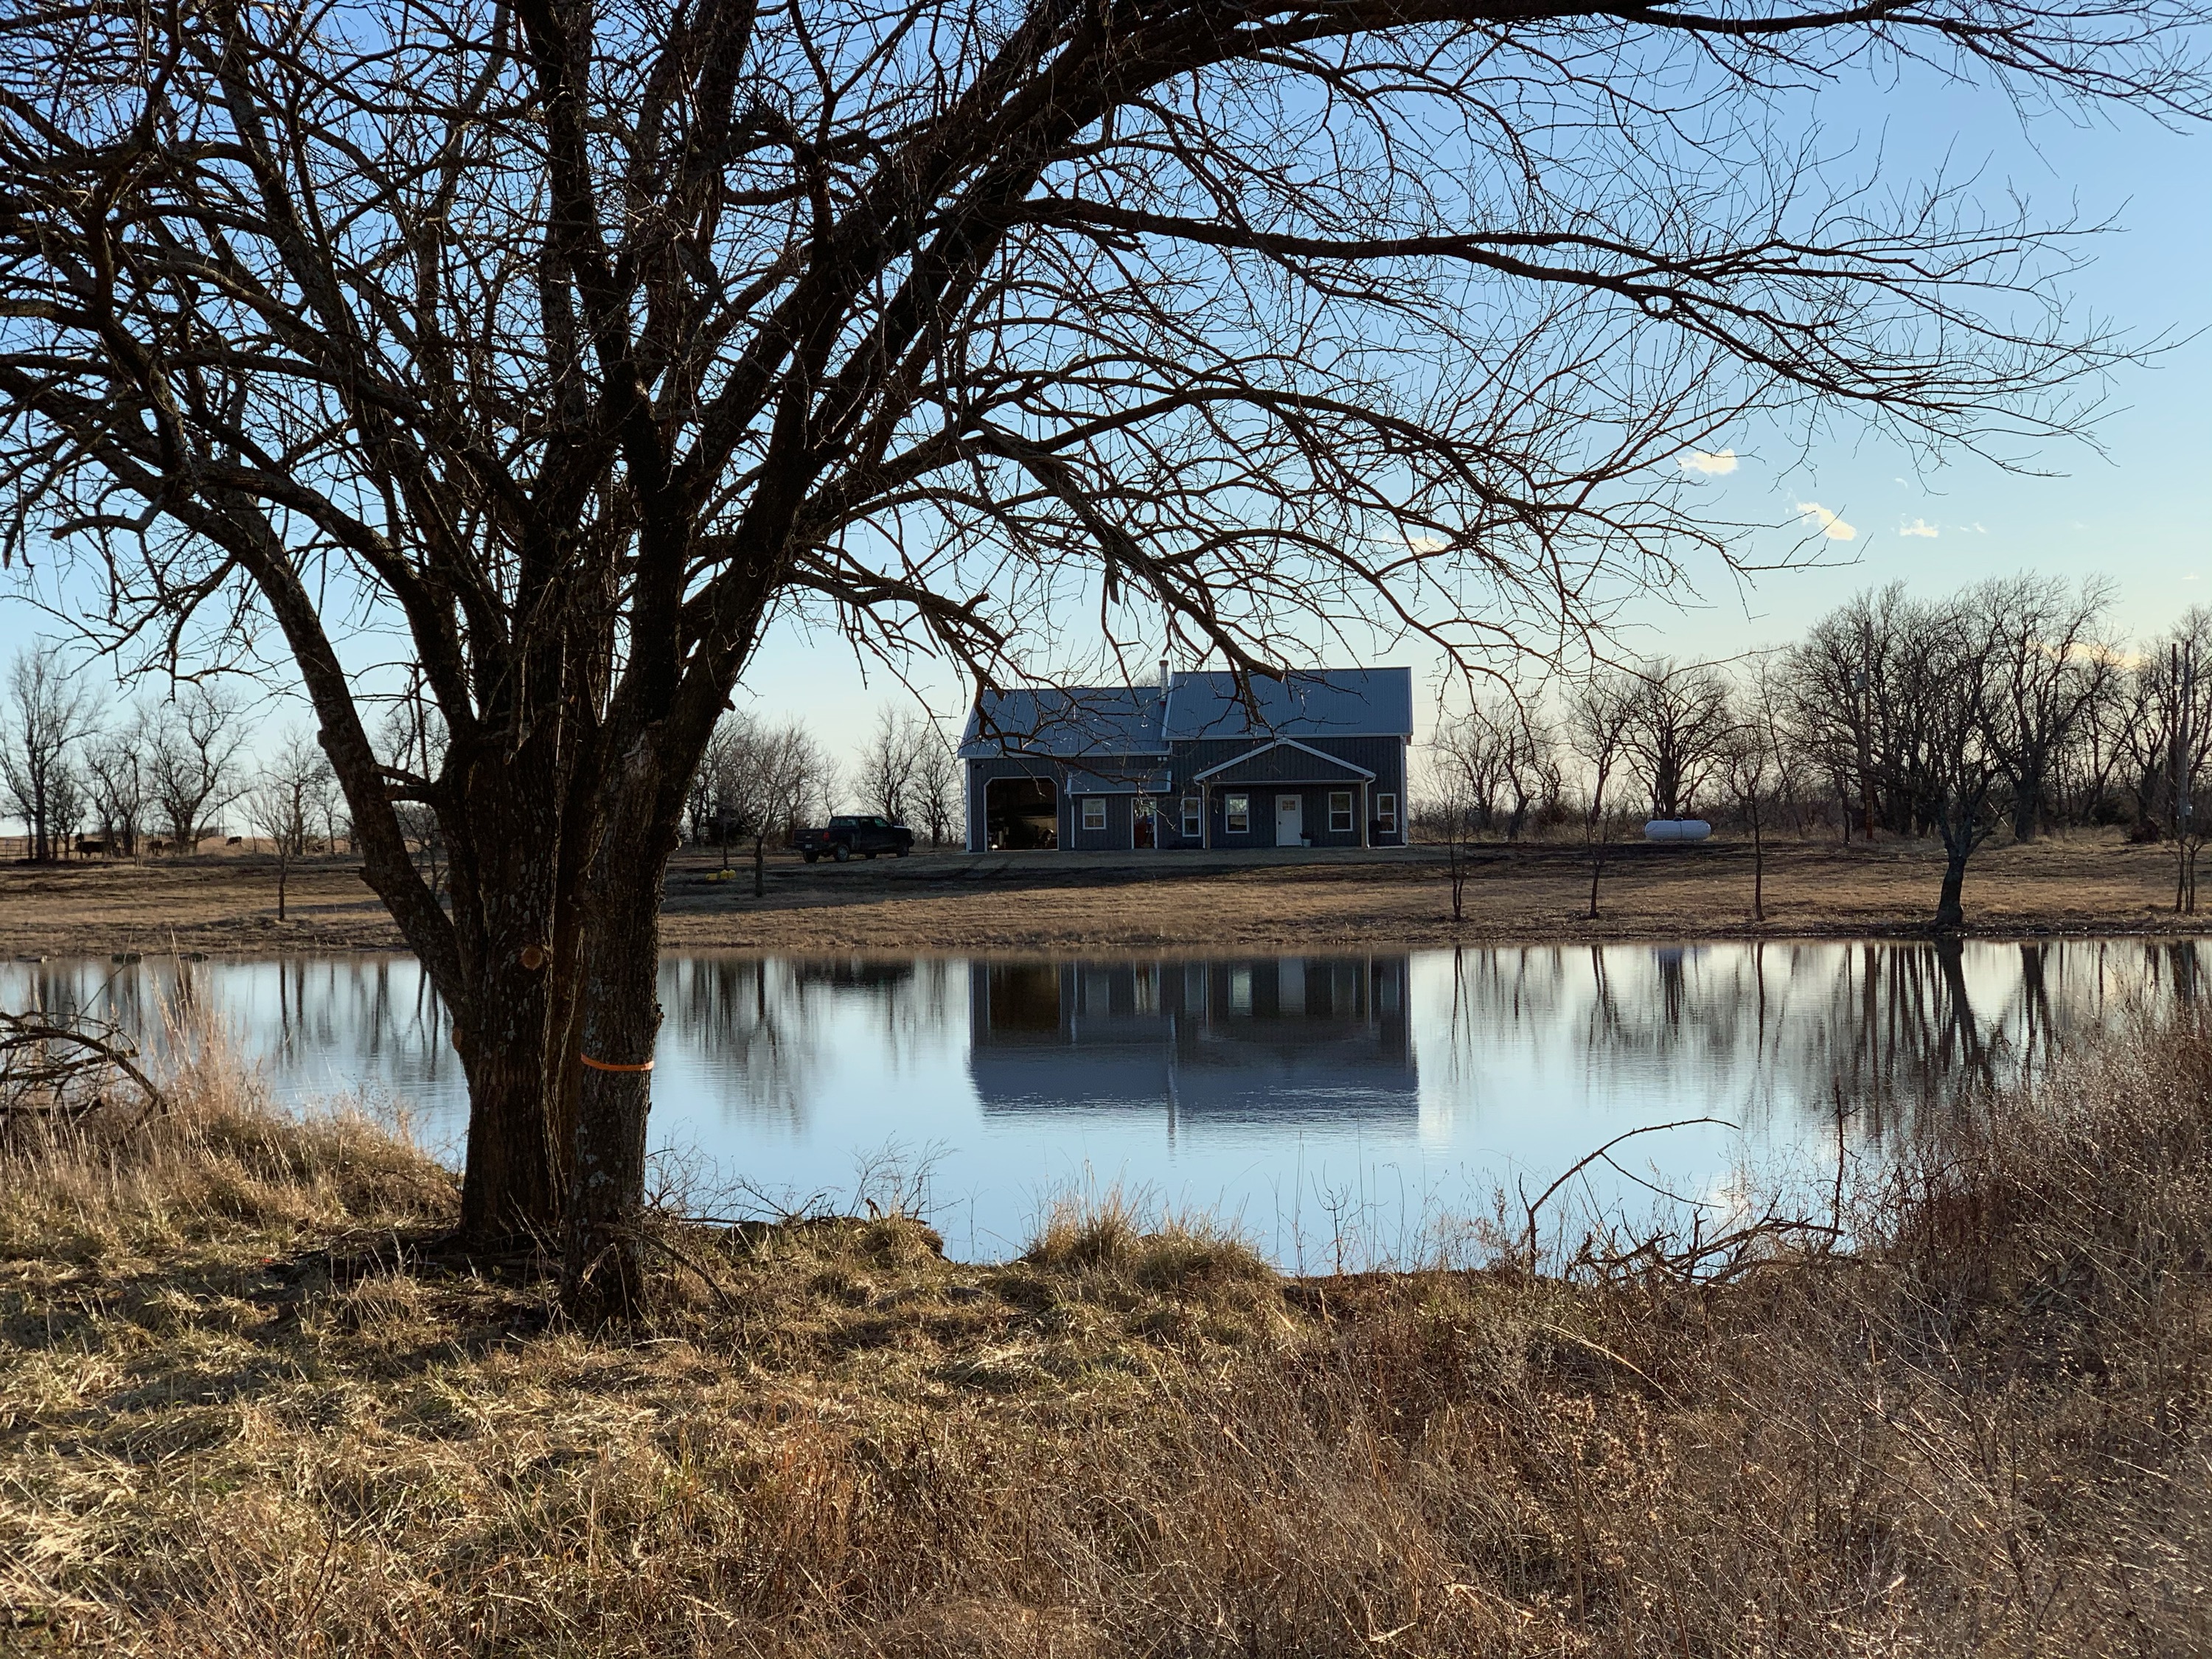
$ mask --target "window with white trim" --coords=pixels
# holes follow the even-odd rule
[[[1352,794],[1350,791],[1331,792],[1328,799],[1329,828],[1332,833],[1349,833],[1354,829]]]
[[[1239,834],[1249,832],[1250,826],[1250,809],[1249,794],[1235,793],[1224,796],[1224,813],[1225,829],[1228,833]]]
[[[1107,827],[1106,800],[1100,797],[1083,798],[1081,826],[1086,831],[1103,831]]]
[[[1181,799],[1181,832],[1183,837],[1194,840],[1201,837],[1202,829],[1200,799],[1196,797],[1187,797]]]
[[[1376,827],[1381,833],[1394,834],[1397,832],[1397,799],[1395,793],[1379,793],[1375,797]]]

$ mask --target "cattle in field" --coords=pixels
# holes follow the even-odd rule
[[[244,838],[238,836],[231,836],[227,838],[226,846],[234,848],[242,846]]]
[[[76,837],[74,848],[79,856],[105,856],[108,850],[107,842],[103,839]]]

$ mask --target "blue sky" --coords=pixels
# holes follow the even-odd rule
[[[2117,624],[2130,635],[2154,635],[2193,604],[2212,604],[2212,131],[2175,132],[2135,116],[2087,122],[2062,111],[2027,122],[1996,92],[1941,84],[1925,73],[1893,84],[1833,87],[1808,102],[1833,153],[1846,142],[1879,184],[1902,186],[1937,173],[1975,177],[1975,193],[1998,208],[2017,195],[2040,221],[2117,222],[2118,228],[2088,242],[2089,267],[2068,281],[2081,310],[2148,343],[2162,337],[2172,343],[2148,365],[2118,374],[2092,444],[2050,445],[2028,457],[2034,477],[1966,455],[1927,472],[1894,444],[1840,429],[1810,452],[1753,431],[1730,442],[1735,466],[1699,483],[1717,519],[1786,525],[1753,543],[1753,556],[1781,556],[1821,526],[1800,504],[1834,515],[1832,534],[1818,536],[1819,566],[1741,578],[1715,560],[1689,569],[1691,592],[1630,605],[1621,644],[1632,652],[1717,659],[1788,641],[1826,611],[1867,586],[1898,580],[1935,590],[2027,569],[2118,581]],[[766,713],[805,714],[831,739],[862,732],[886,699],[907,695],[878,675],[871,681],[840,644],[784,626],[764,644],[743,696]],[[1432,684],[1441,678],[1432,653],[1405,646],[1378,651],[1378,659],[1413,666]],[[963,695],[950,678],[921,675],[945,714],[956,714]]]

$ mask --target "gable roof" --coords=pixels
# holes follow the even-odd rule
[[[1374,781],[1375,772],[1291,738],[1281,738],[1263,744],[1223,763],[1195,775],[1195,781],[1225,785],[1247,782],[1325,782]]]
[[[962,760],[1027,755],[1055,757],[1120,755],[1165,755],[1168,751],[1160,730],[1164,696],[1158,687],[1111,687],[1104,688],[1022,688],[987,694],[970,712],[958,753]]]
[[[1163,724],[1163,736],[1170,741],[1267,734],[1280,737],[1413,736],[1412,672],[1407,667],[1292,672],[1279,681],[1253,676],[1248,683],[1257,714],[1240,699],[1234,675],[1224,670],[1174,674]]]

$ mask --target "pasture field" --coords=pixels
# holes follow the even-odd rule
[[[1768,848],[1764,924],[1751,921],[1752,854],[1737,842],[1686,847],[1615,846],[1607,852],[1596,921],[1588,921],[1589,857],[1574,843],[1479,846],[1455,927],[1442,848],[1425,846],[1365,854],[950,854],[809,867],[785,853],[768,859],[765,897],[752,897],[750,866],[733,852],[734,876],[721,880],[716,852],[687,848],[671,868],[663,938],[670,948],[806,951],[1301,950],[1330,946],[1427,945],[1467,940],[1896,934],[1923,929],[1934,908],[1942,856],[1931,843],[1879,842],[1871,848],[1784,836]],[[293,870],[287,921],[276,921],[274,864],[263,854],[210,852],[191,859],[0,866],[0,952],[52,956],[182,949],[239,956],[402,947],[398,934],[349,859],[315,859]],[[2173,915],[2172,851],[2125,843],[2115,832],[2082,833],[1983,849],[1970,868],[1966,891],[1969,931],[1994,934],[2194,931],[2195,919]]]

